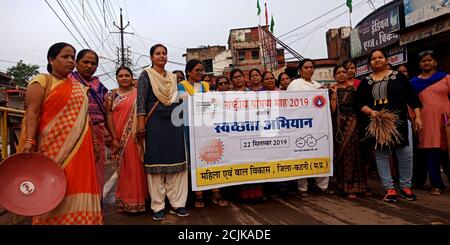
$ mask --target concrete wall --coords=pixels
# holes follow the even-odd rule
[[[209,59],[213,59],[220,53],[226,50],[226,46],[207,46],[207,47],[187,49],[186,58],[186,62],[192,59],[198,59],[202,61],[205,60]]]
[[[223,74],[226,68],[230,67],[230,66],[232,63],[232,58],[231,51],[229,50],[225,50],[218,54],[213,61],[213,66],[214,76],[224,75]]]
[[[328,54],[328,58],[338,58],[340,63],[346,60],[350,57],[350,47],[349,38],[351,31],[351,27],[340,27],[342,28],[337,28],[328,30],[326,34],[327,48]]]

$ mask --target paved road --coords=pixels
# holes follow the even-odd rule
[[[308,197],[301,197],[293,193],[287,196],[281,197],[274,195],[264,202],[252,204],[247,204],[234,201],[227,207],[220,207],[216,205],[207,203],[206,207],[201,209],[194,208],[191,203],[189,209],[191,213],[190,217],[182,218],[172,215],[167,215],[166,220],[153,222],[150,211],[139,215],[129,215],[116,212],[114,195],[115,181],[110,181],[105,188],[110,191],[105,195],[105,224],[127,224],[150,225],[164,224],[201,225],[237,225],[280,224],[284,225],[297,224],[317,225],[324,224],[436,224],[450,224],[450,192],[438,197],[432,196],[423,190],[416,190],[419,200],[412,203],[401,198],[397,204],[386,203],[381,200],[384,193],[377,179],[370,179],[369,184],[375,194],[371,197],[366,197],[355,200],[349,200],[338,195],[312,194]],[[30,220],[7,213],[0,216],[0,224],[30,224]],[[112,171],[107,171],[107,176],[112,176]]]

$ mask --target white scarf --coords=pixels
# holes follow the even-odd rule
[[[149,67],[144,70],[147,72],[153,92],[160,102],[166,106],[170,106],[176,99],[178,90],[176,76],[175,74],[167,73],[165,77],[161,76],[157,71],[150,67]]]

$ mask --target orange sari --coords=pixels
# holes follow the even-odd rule
[[[67,185],[66,194],[62,202],[52,211],[43,215],[33,217],[33,224],[49,224],[53,225],[68,224],[78,224],[82,225],[93,224],[103,224],[103,218],[98,187],[96,177],[95,162],[91,130],[89,126],[88,115],[87,111],[88,105],[88,99],[86,93],[86,88],[77,82],[67,78],[50,91],[41,108],[41,116],[39,121],[38,134],[38,152],[48,156],[60,165],[66,176]]]
[[[133,213],[145,211],[145,202],[149,195],[147,187],[147,179],[144,170],[144,165],[140,159],[137,145],[135,142],[134,130],[136,127],[136,108],[137,89],[121,95],[117,94],[117,98],[112,98],[112,116],[115,127],[116,135],[120,137],[120,144],[116,153],[113,157],[113,166],[117,168],[118,178],[118,182],[116,192],[116,204],[124,211]]]

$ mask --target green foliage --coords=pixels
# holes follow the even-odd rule
[[[38,72],[39,67],[38,65],[26,64],[21,60],[16,64],[17,65],[8,68],[7,70],[7,74],[12,76],[18,83],[21,86],[27,86],[27,82],[34,76],[40,73]]]

